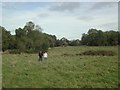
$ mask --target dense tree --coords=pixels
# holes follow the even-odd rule
[[[80,40],[78,39],[76,40],[69,41],[69,45],[72,46],[79,46],[80,44]]]
[[[7,31],[4,27],[0,27],[0,31],[2,31],[2,50],[4,51],[8,49],[12,49],[12,48],[11,45],[12,47],[12,42],[10,41],[14,41],[11,39],[13,39],[10,33],[10,31]]]
[[[56,37],[55,35],[51,35],[44,33],[42,33],[42,29],[43,30],[39,25],[35,25],[34,23],[30,21],[31,22],[27,22],[23,29],[21,28],[16,29],[16,35],[17,45],[17,49],[21,50],[19,51],[24,51],[28,50],[26,51],[30,50],[39,52],[38,51],[38,50],[42,50],[45,51],[50,47],[54,47],[56,42]]]
[[[44,42],[43,38],[44,40],[44,36],[40,29],[42,29],[37,25],[36,29],[35,26],[36,25],[32,22],[27,22],[23,29],[20,28],[16,29],[16,37],[18,49],[22,50],[20,51],[30,50],[37,51],[41,49],[42,47],[43,42],[44,44],[43,40]]]
[[[26,34],[27,34],[25,30],[21,28],[19,28],[15,30],[16,34],[16,41],[17,49],[20,49],[22,51],[26,50],[26,46],[27,40]]]
[[[55,35],[51,35],[44,33],[45,37],[44,35],[45,39],[45,41],[49,43],[47,44],[51,47],[55,47],[56,41],[57,39]]]
[[[100,46],[113,45],[118,45],[119,41],[118,43],[118,34],[120,34],[116,31],[108,31],[104,32],[101,30],[93,29],[89,29],[88,33],[86,35],[85,32],[82,36],[81,41],[82,45],[96,46]]]
[[[87,35],[88,37],[88,35],[84,33],[83,32],[81,39],[82,46],[83,45],[87,45],[88,43]]]
[[[107,44],[110,45],[117,45],[118,43],[118,34],[120,34],[116,31],[107,31],[106,33],[105,31],[107,38]]]
[[[64,37],[60,39],[61,45],[63,46],[67,46],[69,42],[69,40],[68,40]]]
[[[36,25],[32,22],[31,21],[27,22],[24,28],[25,29],[28,31],[30,31],[34,30],[35,26]]]
[[[57,38],[55,45],[57,47],[62,45],[61,41],[58,39]]]

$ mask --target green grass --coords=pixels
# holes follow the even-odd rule
[[[2,76],[3,74],[2,86],[6,88],[32,88],[107,88],[117,88],[118,86],[118,55],[114,56],[76,56],[76,54],[83,52],[87,50],[111,50],[117,53],[118,49],[118,47],[109,47],[111,46],[103,47],[93,47],[81,46],[79,47],[60,47],[49,49],[48,54],[48,60],[46,61],[38,62],[38,55],[36,54],[3,54],[2,59]],[[63,56],[63,54],[71,54],[68,56]]]

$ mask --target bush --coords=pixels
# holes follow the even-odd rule
[[[20,50],[10,50],[9,53],[12,54],[21,54]]]
[[[25,53],[30,53],[28,54],[36,53],[36,51],[34,50],[26,50]]]
[[[100,55],[100,56],[113,56],[116,55],[116,53],[112,51],[105,51],[105,50],[91,51],[90,49],[89,51],[86,51],[80,54],[79,55]],[[78,55],[78,54],[77,55]]]

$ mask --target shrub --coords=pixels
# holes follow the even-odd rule
[[[20,50],[10,50],[9,53],[12,54],[21,54]]]
[[[26,50],[25,53],[30,53],[28,54],[36,53],[35,50]]]
[[[112,51],[105,51],[105,50],[91,51],[90,49],[89,51],[86,51],[80,54],[79,55],[100,55],[100,56],[113,56],[116,55],[116,53]],[[77,55],[78,55],[78,54]]]

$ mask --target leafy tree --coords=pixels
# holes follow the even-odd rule
[[[48,41],[48,43],[50,47],[54,47],[56,43],[56,39],[57,40],[55,35],[51,35],[44,33],[45,37],[44,35],[44,39],[47,43]]]
[[[43,43],[42,46],[42,50],[43,52],[47,51],[49,47],[48,44],[49,43]]]
[[[24,28],[26,31],[33,31],[35,27],[35,25],[32,21],[28,21],[30,22],[27,22]]]
[[[98,40],[96,40],[97,46],[103,46],[107,45],[107,38],[104,33],[104,31],[103,33],[100,29],[97,33],[96,39]]]
[[[4,51],[8,49],[11,49],[11,47],[9,46],[11,42],[12,38],[11,37],[10,31],[7,31],[4,27],[0,27],[0,31],[2,31],[2,51]]]
[[[11,49],[17,49],[17,48],[16,36],[15,35],[11,35],[11,37],[8,48]]]
[[[70,40],[68,40],[64,37],[60,39],[62,47],[63,46],[67,46],[69,41]]]
[[[105,32],[107,37],[107,44],[110,45],[117,45],[118,43],[118,36],[119,32],[113,31],[112,30],[110,31]]]
[[[78,40],[74,40],[70,41],[69,45],[72,46],[79,46],[80,44],[80,40],[76,39]]]
[[[97,46],[113,45],[118,45],[119,41],[118,40],[118,35],[119,33],[115,31],[108,31],[104,32],[101,30],[93,29],[89,29],[88,33],[87,34],[83,33],[81,40],[82,45]]]
[[[83,32],[81,39],[81,44],[83,45],[87,45],[88,41],[87,36],[88,38],[88,35],[84,33]]]
[[[62,42],[58,39],[57,38],[55,45],[57,47],[62,45]]]
[[[17,49],[22,50],[20,51],[25,51],[26,50],[27,38],[27,34],[25,29],[19,28],[15,30],[16,34],[16,41]]]

